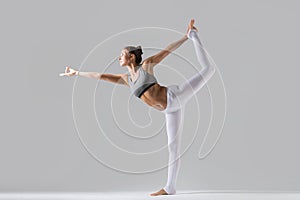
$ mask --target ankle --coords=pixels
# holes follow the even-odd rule
[[[197,33],[198,32],[194,29],[190,29],[187,35],[187,36],[189,39],[193,39]]]

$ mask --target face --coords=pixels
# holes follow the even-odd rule
[[[127,49],[123,49],[121,52],[120,56],[119,57],[119,62],[120,66],[126,66],[130,65],[130,64],[132,61],[132,57],[130,53],[129,53]]]

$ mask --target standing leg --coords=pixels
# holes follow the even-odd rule
[[[181,109],[176,109],[176,111],[169,112],[165,112],[166,122],[166,127],[168,139],[168,149],[169,153],[168,170],[168,175],[167,182],[164,188],[159,191],[155,193],[151,194],[151,196],[166,195],[171,195],[176,193],[176,184],[180,163],[179,157],[180,155],[180,142],[182,127],[182,122],[181,122],[183,110]]]
[[[179,160],[180,152],[180,147],[182,127],[182,109],[178,109],[177,111],[165,114],[166,118],[166,127],[168,139],[169,160],[168,169],[168,176],[166,185],[163,189],[169,194],[175,194],[176,192],[176,183],[179,169],[180,165],[180,158]]]

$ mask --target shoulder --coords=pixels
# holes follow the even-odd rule
[[[151,61],[147,60],[146,60],[141,63],[141,67],[142,67],[144,71],[148,72],[150,74],[154,75],[153,68],[152,64],[151,66]]]

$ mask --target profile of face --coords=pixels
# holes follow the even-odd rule
[[[127,49],[123,49],[121,52],[121,53],[118,59],[119,61],[119,63],[121,67],[125,66],[129,66],[130,64],[135,62],[135,59],[134,54],[129,53]]]

